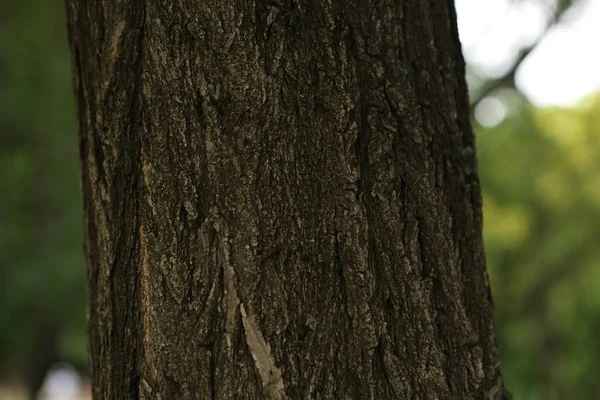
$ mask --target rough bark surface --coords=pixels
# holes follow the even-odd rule
[[[86,1],[66,0],[78,109],[90,300],[89,325],[94,399],[506,399],[493,332],[493,306],[486,274],[482,238],[481,198],[453,0],[272,0]]]

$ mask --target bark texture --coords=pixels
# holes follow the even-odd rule
[[[94,399],[506,399],[493,332],[493,306],[486,274],[482,237],[481,200],[462,59],[453,0],[276,0],[66,1],[78,108],[90,302],[89,317],[90,351]]]

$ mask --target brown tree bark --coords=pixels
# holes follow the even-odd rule
[[[481,199],[462,58],[452,0],[274,0],[86,1],[66,0],[78,111],[89,284],[90,354],[94,399],[506,399],[493,332],[493,306],[486,274],[482,237]]]

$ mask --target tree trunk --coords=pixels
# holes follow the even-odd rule
[[[97,1],[66,0],[78,107],[88,269],[90,354],[94,399],[502,399],[510,397],[503,384],[493,332],[493,306],[486,274],[481,231],[481,199],[462,58],[452,0],[264,0]]]

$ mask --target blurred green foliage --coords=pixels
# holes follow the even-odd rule
[[[498,96],[506,101],[510,115],[495,129],[477,126],[479,169],[484,191],[485,241],[495,301],[498,339],[502,353],[503,373],[516,399],[600,399],[600,385],[594,373],[600,369],[600,256],[600,164],[600,98],[590,98],[574,109],[535,109],[516,92],[505,92]],[[61,360],[84,366],[86,362],[85,313],[85,270],[82,253],[82,224],[79,185],[75,113],[62,0],[0,2],[0,361],[0,374],[29,373],[38,359]]]
[[[0,361],[0,370],[15,369],[31,370],[44,358],[64,358],[79,364],[87,362],[85,335],[85,269],[82,253],[82,224],[78,177],[78,165],[75,115],[63,1],[46,1],[24,0],[0,2]]]
[[[492,130],[477,126],[479,167],[484,193],[484,232],[490,277],[496,308],[497,334],[502,354],[503,372],[516,399],[600,399],[600,383],[595,374],[600,368],[600,234],[600,96],[585,100],[575,109],[536,109],[524,102],[517,113]]]

